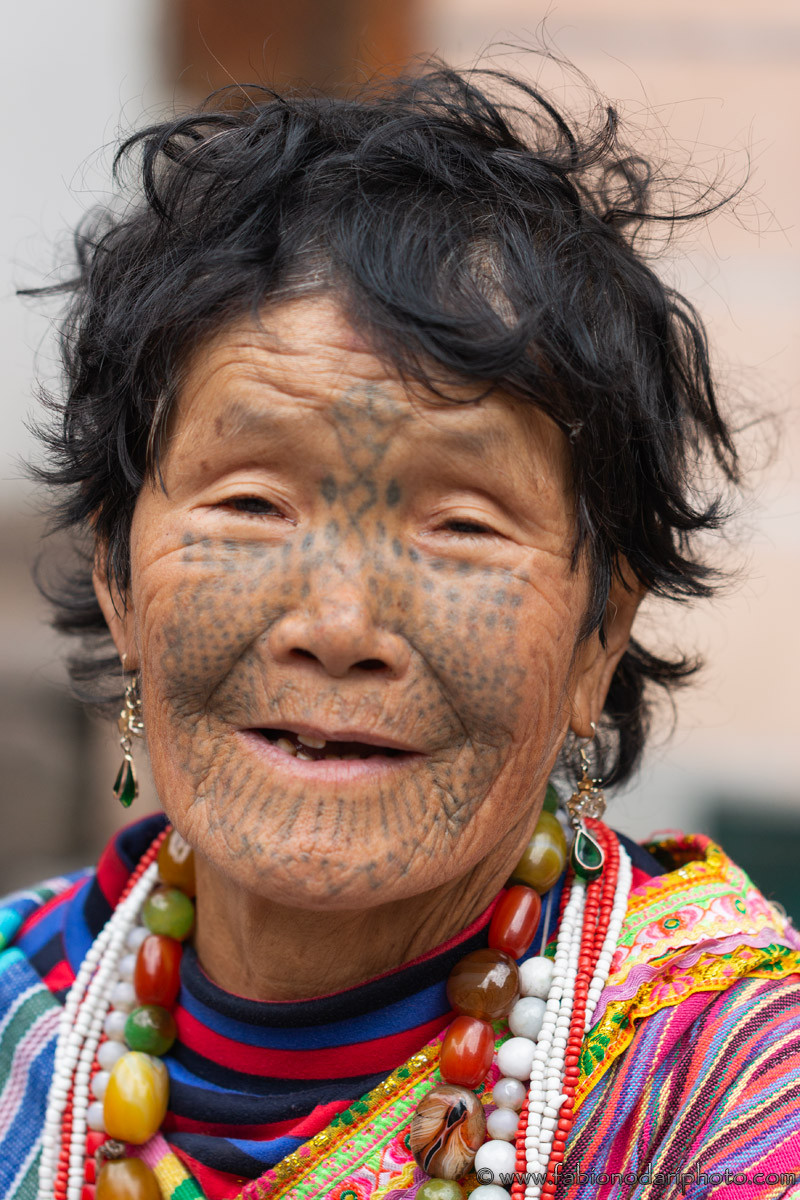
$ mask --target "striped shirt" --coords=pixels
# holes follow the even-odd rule
[[[204,973],[191,946],[186,945],[181,966],[181,987],[175,1011],[179,1039],[164,1060],[170,1075],[169,1112],[161,1131],[212,1200],[234,1196],[246,1180],[255,1178],[326,1126],[333,1117],[375,1086],[447,1025],[453,1016],[444,988],[451,969],[467,952],[485,946],[495,900],[465,931],[414,961],[347,991],[296,1002],[265,1003],[234,996],[215,985]],[[137,822],[112,839],[95,871],[84,871],[10,898],[3,911],[15,911],[21,920],[13,948],[0,957],[0,1115],[0,1195],[26,1200],[33,1192],[36,1140],[43,1121],[59,1008],[90,945],[111,914],[134,867],[165,821],[160,813]],[[561,882],[545,897],[539,931],[529,954],[539,953],[555,928]],[[634,861],[634,884],[664,871],[655,859],[633,843],[621,838]]]

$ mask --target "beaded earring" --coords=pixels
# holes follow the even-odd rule
[[[138,795],[138,782],[132,756],[132,737],[142,737],[144,732],[141,701],[138,685],[138,676],[133,674],[126,686],[124,705],[118,717],[119,740],[123,758],[113,786],[114,796],[127,809]]]
[[[586,818],[600,820],[605,812],[606,802],[600,780],[591,776],[587,747],[593,741],[596,731],[595,723],[591,722],[592,737],[579,742],[577,747],[580,761],[580,774],[575,791],[565,805],[575,834],[570,855],[570,865],[578,877],[589,881],[600,875],[603,869],[605,857],[603,848],[586,825]]]

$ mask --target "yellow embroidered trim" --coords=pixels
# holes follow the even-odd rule
[[[323,1161],[331,1156],[343,1143],[352,1139],[360,1130],[370,1126],[379,1115],[403,1095],[430,1077],[437,1067],[440,1044],[438,1040],[416,1053],[359,1102],[337,1118],[324,1130],[314,1136],[300,1149],[286,1156],[268,1173],[263,1185],[260,1179],[245,1188],[248,1197],[255,1196],[277,1200],[287,1195],[287,1187],[294,1187]],[[356,1110],[358,1117],[347,1123],[342,1118]]]
[[[631,893],[617,946],[623,953],[607,985],[615,986],[623,982],[634,967],[668,958],[698,943],[698,927],[709,915],[706,910],[713,901],[729,899],[735,911],[727,919],[719,908],[713,912],[713,937],[719,940],[734,935],[758,934],[767,931],[774,942],[785,940],[787,919],[760,894],[744,871],[735,865],[718,845],[703,837],[695,835],[681,840],[661,842],[650,848],[662,851],[666,849],[681,865],[664,876],[657,877]],[[675,917],[674,928],[664,928],[663,937],[637,945],[642,930]],[[682,926],[679,915],[682,910],[698,910],[704,910],[699,919]],[[687,861],[691,854],[703,856]]]

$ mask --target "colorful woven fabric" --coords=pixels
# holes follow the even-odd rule
[[[795,931],[708,839],[687,838],[654,848],[666,867],[642,855],[600,1014],[584,1045],[577,1121],[568,1146],[558,1197],[728,1197],[732,1200],[800,1199],[800,942]],[[163,1133],[139,1151],[158,1172],[165,1200],[224,1200],[239,1193],[243,1200],[300,1200],[317,1196],[345,1200],[411,1200],[424,1177],[409,1154],[408,1129],[417,1100],[438,1077],[438,1050],[447,1014],[439,1005],[435,1035],[386,1077],[380,1072],[362,1098],[315,1105],[312,1121],[290,1116],[280,1125],[242,1125],[242,1106],[280,1105],[281,1095],[314,1096],[320,1083],[303,1075],[302,1062],[329,1061],[335,1071],[342,1036],[372,1028],[372,1039],[354,1046],[377,1068],[393,1038],[424,1035],[426,1008],[417,993],[392,1006],[321,1026],[311,1036],[292,1019],[277,1036],[228,1005],[226,997],[199,985],[182,1002],[182,1054],[170,1062],[171,1088],[187,1115],[172,1114]],[[91,880],[84,874],[23,898],[22,930],[13,914],[0,925],[18,944],[0,955],[0,1193],[11,1200],[34,1200],[40,1131],[52,1060],[59,1000],[132,867],[115,849]],[[222,1065],[241,1051],[247,1060],[266,1055],[268,1093],[228,1091]],[[221,1170],[187,1153],[187,1138],[192,1146],[245,1148],[253,1163],[265,1149],[273,1157],[250,1174]],[[362,991],[365,1004],[381,980],[346,994],[340,1011],[335,997],[301,1003],[349,1014],[346,1001]],[[280,1065],[301,1075],[301,1091],[281,1093]],[[134,827],[143,843],[153,836],[152,819]],[[392,973],[390,983],[401,987],[418,967]],[[494,1067],[480,1097],[488,1109],[496,1071]],[[426,963],[447,970],[446,953]],[[463,939],[451,948],[460,956],[467,944]],[[251,1075],[256,1090],[264,1079]],[[499,1041],[508,1031],[496,1026]]]
[[[800,941],[788,921],[760,895],[744,874],[709,839],[696,837],[659,847],[660,853],[675,852],[677,869],[634,887],[598,1022],[586,1037],[577,1105],[583,1103],[569,1141],[558,1196],[571,1198],[729,1195],[751,1200],[793,1196],[800,1191]],[[417,1100],[440,1077],[436,1068],[438,1038],[416,1060],[408,1076],[392,1075],[389,1099],[378,1089],[302,1149],[243,1190],[240,1200],[298,1200],[325,1195],[340,1200],[412,1200],[425,1177],[411,1157],[407,1133]],[[491,1110],[491,1075],[481,1098]],[[731,950],[737,936],[745,944]]]

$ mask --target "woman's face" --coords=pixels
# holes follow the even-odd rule
[[[296,300],[265,314],[265,332],[246,322],[226,329],[194,356],[178,401],[162,463],[163,482],[146,485],[137,502],[131,534],[131,585],[124,614],[116,617],[105,581],[95,581],[118,647],[141,675],[144,720],[156,789],[172,822],[215,867],[254,893],[300,907],[356,909],[420,893],[466,873],[516,828],[524,843],[567,728],[588,734],[630,624],[603,651],[597,638],[578,641],[589,590],[584,569],[572,570],[573,520],[563,435],[539,412],[498,395],[461,406],[410,399],[406,389],[354,334],[330,300]],[[298,738],[325,745],[306,749]]]

